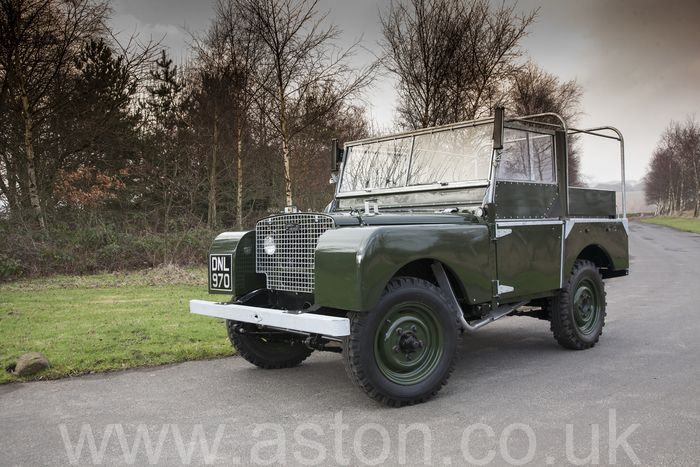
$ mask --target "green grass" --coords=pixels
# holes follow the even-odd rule
[[[38,379],[51,379],[88,373],[112,371],[199,359],[229,356],[235,353],[228,340],[223,320],[189,314],[189,299],[216,300],[206,290],[206,270],[188,271],[173,269],[161,269],[127,274],[106,274],[82,277],[57,277],[39,280],[0,284],[0,364],[0,383]],[[41,352],[50,359],[52,368],[32,376],[17,378],[3,369],[27,352]]]
[[[641,219],[640,222],[643,222],[669,226],[681,230],[700,234],[700,219],[696,219],[672,217],[652,217],[654,218]]]

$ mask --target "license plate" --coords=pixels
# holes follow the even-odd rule
[[[209,286],[210,290],[224,291],[233,292],[232,258],[232,254],[211,254],[209,257]]]

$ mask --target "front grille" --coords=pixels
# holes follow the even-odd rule
[[[326,231],[335,227],[334,220],[329,216],[317,214],[292,214],[271,217],[259,221],[256,226],[256,272],[267,274],[267,288],[295,292],[312,293],[315,285],[314,271],[315,259],[314,254],[319,237]]]

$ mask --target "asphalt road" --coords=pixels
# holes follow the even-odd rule
[[[45,382],[0,386],[0,465],[203,465],[437,465],[597,465],[695,466],[700,464],[700,312],[694,298],[700,286],[700,236],[659,226],[631,223],[631,276],[606,281],[608,316],[600,344],[583,352],[567,351],[556,344],[545,321],[508,316],[464,338],[457,370],[445,388],[430,403],[398,409],[385,407],[368,398],[348,380],[338,354],[317,353],[294,370],[261,371],[237,357]]]

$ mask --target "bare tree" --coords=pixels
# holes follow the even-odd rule
[[[317,211],[322,210],[333,197],[333,185],[328,184],[328,157],[330,150],[330,143],[333,138],[338,138],[342,141],[351,141],[365,138],[370,136],[369,123],[365,115],[365,108],[352,105],[344,105],[336,112],[332,112],[323,119],[319,119],[293,140],[293,149],[296,153],[306,155],[292,160],[293,188],[297,205]],[[314,106],[320,105],[315,98],[310,98],[305,105],[305,111],[310,113],[315,112]]]
[[[190,200],[190,207],[194,204],[192,197],[196,192],[200,183],[197,162],[198,153],[190,148],[193,131],[189,113],[193,93],[190,88],[190,82],[162,49],[160,58],[156,60],[146,87],[147,97],[141,104],[145,123],[142,137],[145,144],[139,169],[141,178],[149,181],[141,184],[139,198],[149,191],[154,199],[153,211],[159,215],[151,216],[156,226],[162,215],[162,230],[167,244],[169,240],[171,215],[182,204]],[[171,252],[166,248],[164,259],[165,264],[173,260],[167,256]]]
[[[694,118],[689,117],[686,124],[686,153],[691,162],[694,185],[694,202],[695,200],[694,217],[696,218],[700,217],[700,133],[700,127]]]
[[[581,107],[581,102],[584,92],[583,86],[575,79],[561,83],[558,77],[545,71],[530,61],[522,69],[512,75],[505,99],[508,109],[517,115],[529,115],[552,112],[561,115],[569,126],[575,126],[584,113]],[[580,172],[580,160],[579,151],[575,137],[569,137],[568,167],[569,184],[573,186],[583,186],[584,181]]]
[[[241,14],[242,10],[237,7],[235,0],[216,0],[214,7],[216,17],[204,35],[192,34],[194,47],[197,53],[199,65],[225,78],[229,84],[228,88],[236,143],[236,159],[235,163],[236,183],[236,227],[242,230],[245,217],[243,212],[245,179],[243,170],[244,154],[243,141],[252,108],[261,92],[258,82],[253,77],[261,59],[262,43],[252,28],[246,28],[245,18]],[[210,190],[215,190],[217,167],[213,164],[210,168]],[[210,192],[210,202],[216,199],[216,195]]]
[[[73,60],[85,39],[106,33],[104,22],[110,10],[107,1],[83,0],[62,1],[56,0],[0,0],[0,67],[3,71],[3,82],[0,94],[0,111],[3,111],[14,95],[23,118],[24,134],[23,149],[27,178],[27,190],[32,208],[41,229],[46,228],[37,186],[34,127],[49,113],[56,102],[47,98],[51,90],[60,82],[64,82]]]
[[[522,55],[518,45],[535,19],[537,12],[517,14],[515,10],[516,5],[506,6],[505,2],[493,10],[488,0],[392,0],[389,11],[381,17],[384,39],[381,44],[386,57],[386,67],[399,78],[399,126],[411,129],[470,119],[489,114],[494,105],[498,103],[507,80],[519,67],[517,61]]]
[[[673,190],[672,175],[673,171],[672,154],[668,148],[657,146],[653,153],[647,169],[647,173],[644,178],[645,201],[649,204],[656,204],[656,214],[659,215],[669,214],[672,210],[673,203]]]
[[[657,214],[664,215],[673,215],[687,210],[692,204],[694,217],[700,217],[700,126],[693,116],[689,116],[683,124],[672,121],[661,136],[660,140],[653,154],[645,178],[645,197],[648,203],[657,203]]]
[[[492,10],[489,0],[473,0],[471,22],[467,36],[467,45],[466,50],[461,57],[467,65],[463,67],[456,67],[459,73],[455,83],[461,95],[468,120],[489,114],[501,98],[501,92],[509,77],[520,69],[517,62],[523,54],[518,45],[521,39],[527,35],[529,28],[534,22],[537,16],[537,11],[516,13],[517,2],[507,7],[505,0],[497,9]]]
[[[388,70],[399,77],[398,90],[400,104],[397,109],[401,126],[413,129],[429,127],[447,123],[455,118],[451,113],[457,96],[450,94],[451,89],[450,82],[453,78],[455,66],[460,66],[456,59],[460,53],[460,48],[465,40],[464,16],[470,13],[465,11],[463,2],[456,0],[411,0],[408,4],[392,0],[390,8],[384,17],[380,15],[384,38],[381,44],[386,56],[385,64]]]
[[[256,80],[262,91],[261,98],[274,102],[275,114],[269,114],[268,118],[281,142],[284,176],[284,197],[287,205],[293,204],[291,172],[292,150],[289,142],[307,127],[338,108],[339,104],[369,84],[373,78],[375,64],[356,71],[350,66],[349,60],[357,47],[357,43],[344,50],[334,45],[341,31],[333,24],[327,22],[327,14],[317,16],[318,0],[234,0],[234,5],[240,12],[246,28],[263,46],[263,55],[257,65]],[[330,92],[318,101],[323,103],[311,114],[302,111],[304,102],[310,94],[316,93],[319,89]]]

